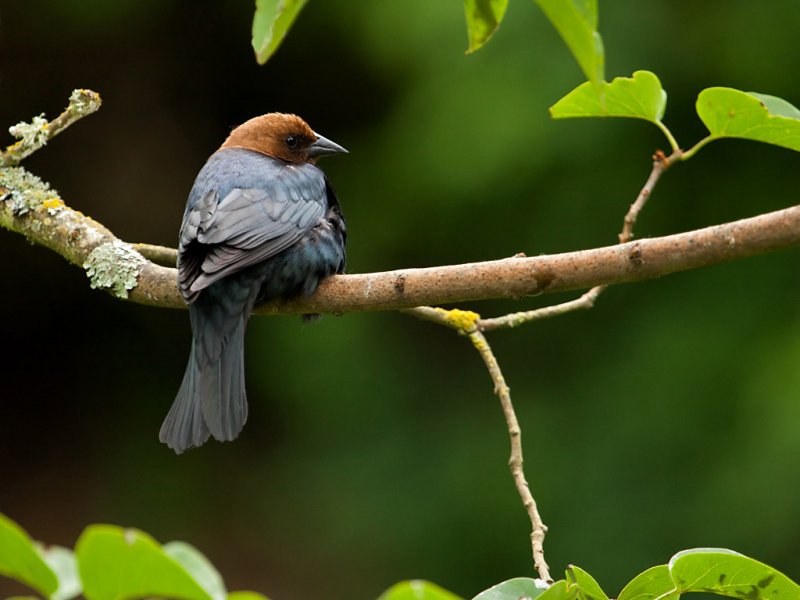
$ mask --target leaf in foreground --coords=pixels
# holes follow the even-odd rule
[[[696,102],[697,113],[710,132],[710,139],[729,138],[743,138],[772,144],[800,152],[800,110],[785,100],[773,96],[723,87],[713,87],[701,91]]]
[[[256,10],[254,16],[252,28],[252,45],[256,55],[256,59],[259,64],[264,64],[274,53],[288,32],[307,0],[256,0]]]
[[[632,580],[620,594],[618,600],[677,600],[681,594],[693,592],[705,592],[727,597],[777,600],[795,600],[800,597],[800,586],[778,571],[756,560],[726,549],[700,548],[680,552],[673,556],[668,565],[649,569]]]
[[[492,587],[482,592],[473,598],[473,600],[518,600],[521,598],[535,598],[543,593],[545,589],[537,587],[536,580],[529,578],[515,578],[503,582]]]
[[[76,554],[85,597],[89,600],[118,600],[126,598],[156,597],[175,598],[186,600],[213,600],[210,596],[180,563],[166,553],[154,539],[144,532],[107,525],[93,525],[84,530],[76,545]]]
[[[477,51],[488,41],[500,25],[507,8],[508,0],[464,0],[464,5],[469,41],[468,54]]]
[[[566,569],[566,577],[568,584],[568,588],[577,594],[577,597],[583,600],[609,600],[608,597],[593,577],[589,573],[578,567],[572,565]]]
[[[570,50],[589,81],[597,86],[604,80],[604,50],[601,36],[597,30],[598,15],[597,0],[536,0],[536,2],[556,29]]]
[[[215,600],[224,600],[228,595],[222,578],[219,572],[203,554],[193,546],[184,542],[174,541],[163,545],[163,551],[183,566],[184,568],[203,589]]]
[[[411,580],[401,582],[396,584],[383,593],[377,600],[462,600],[461,598],[439,586],[430,582],[422,580]]]
[[[56,576],[43,559],[28,534],[12,520],[0,514],[0,574],[16,580],[34,589],[47,597],[53,594],[60,586]]]

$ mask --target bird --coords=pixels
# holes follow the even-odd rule
[[[192,333],[192,346],[181,386],[160,430],[159,439],[178,454],[203,444],[212,436],[218,441],[231,441],[240,434],[248,415],[244,367],[244,335],[253,306],[276,299],[286,300],[312,294],[324,278],[345,271],[346,224],[336,193],[316,161],[322,156],[347,153],[345,148],[315,132],[300,116],[282,113],[268,113],[251,119],[233,129],[220,148],[213,153],[197,175],[187,201],[180,229],[177,264],[179,289],[188,306]]]

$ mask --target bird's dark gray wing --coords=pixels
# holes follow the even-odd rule
[[[186,213],[181,231],[179,266],[179,283],[184,296],[190,300],[200,291],[225,276],[272,257],[296,242],[324,216],[327,206],[324,177],[295,177],[296,181],[280,178],[264,189],[234,189],[220,199],[216,191],[209,191]]]

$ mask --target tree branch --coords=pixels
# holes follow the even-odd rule
[[[313,296],[286,303],[274,302],[257,308],[256,314],[301,313],[341,313],[374,310],[396,310],[417,306],[499,298],[513,298],[638,281],[800,245],[800,205],[738,221],[660,238],[645,239],[597,249],[532,257],[519,256],[486,262],[329,277]],[[25,235],[31,242],[52,249],[89,272],[93,287],[105,288],[120,296],[141,304],[172,308],[186,307],[176,285],[176,270],[150,261],[174,264],[175,250],[144,244],[131,245],[122,241],[100,223],[68,207],[50,186],[20,167],[11,166],[34,151],[74,121],[98,109],[101,97],[91,90],[75,90],[65,111],[50,123],[38,116],[33,124],[19,124],[11,129],[23,138],[0,155],[0,226]],[[650,190],[672,158],[656,154],[652,174],[627,216],[620,240],[629,240],[633,223]],[[577,301],[586,308],[595,297],[591,295]],[[502,325],[486,322],[487,329]]]
[[[646,280],[681,271],[732,261],[768,252],[800,246],[800,205],[754,217],[679,234],[581,251],[532,257],[521,256],[485,262],[329,277],[313,296],[286,303],[271,303],[258,308],[257,314],[342,313],[375,310],[394,310],[424,305],[502,298],[519,298],[530,295],[585,289],[597,286]],[[75,265],[84,266],[96,247],[119,240],[104,226],[65,205],[55,192],[37,178],[17,167],[0,169],[0,225],[24,235],[32,242],[53,249]],[[176,270],[145,261],[139,267],[138,279],[130,287],[129,300],[158,307],[180,308],[185,306],[176,286]],[[172,255],[162,253],[162,261]]]

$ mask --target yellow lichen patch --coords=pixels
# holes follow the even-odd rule
[[[47,209],[53,209],[62,208],[64,205],[63,201],[57,197],[52,197],[47,199],[42,202],[42,206]]]
[[[463,332],[467,332],[474,329],[476,322],[480,319],[480,315],[472,311],[468,311],[459,309],[454,309],[448,310],[440,309],[447,324],[455,329]]]

